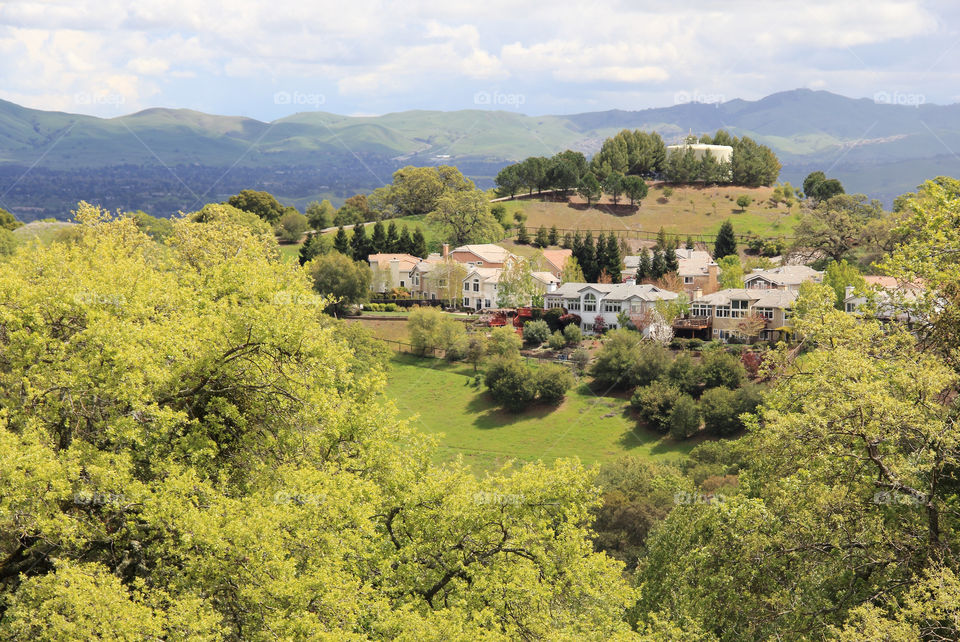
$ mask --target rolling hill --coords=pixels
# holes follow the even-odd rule
[[[373,117],[351,117],[322,112],[303,112],[268,123],[248,118],[211,115],[184,109],[151,109],[111,119],[34,110],[0,100],[0,203],[25,220],[51,216],[63,218],[79,199],[93,200],[112,208],[143,209],[162,216],[220,199],[245,187],[268,189],[287,202],[301,206],[316,198],[339,200],[389,181],[392,171],[404,165],[454,164],[485,188],[502,165],[530,155],[549,155],[570,147],[591,155],[605,138],[624,128],[655,130],[671,142],[691,131],[698,133],[724,128],[735,134],[750,136],[774,148],[785,166],[780,178],[797,183],[807,172],[820,168],[841,179],[850,191],[862,191],[887,202],[935,174],[960,175],[960,106],[886,104],[868,99],[852,99],[822,91],[796,90],[772,95],[757,101],[733,100],[718,104],[690,103],[663,108],[628,111],[617,110],[560,116],[531,116],[505,111],[408,111]]]

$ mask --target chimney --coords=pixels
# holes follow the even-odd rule
[[[442,246],[442,257],[445,258],[449,255],[449,244],[445,243]]]
[[[692,293],[692,297],[691,300],[694,301],[698,300],[702,297],[703,293],[703,292],[702,288],[698,286]]]
[[[712,290],[716,288],[718,284],[719,271],[719,267],[717,263],[712,262],[707,265],[707,283],[708,287]]]
[[[848,298],[853,294],[855,287],[851,285],[849,285],[845,287],[845,298]]]

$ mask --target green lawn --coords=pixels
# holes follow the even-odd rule
[[[626,397],[595,395],[582,383],[568,394],[567,398],[559,407],[537,406],[518,414],[508,413],[495,406],[482,385],[479,389],[472,386],[472,367],[398,354],[391,361],[386,395],[394,400],[402,416],[414,417],[413,424],[428,433],[442,433],[438,461],[450,460],[460,455],[478,472],[491,470],[512,459],[520,461],[553,460],[559,457],[577,456],[587,465],[606,462],[627,454],[666,460],[683,459],[698,440],[679,442],[639,426],[631,415]]]

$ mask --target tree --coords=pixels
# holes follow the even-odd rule
[[[372,252],[372,248],[369,240],[366,235],[366,230],[364,224],[357,224],[352,229],[352,234],[350,239],[351,255],[354,261],[367,261],[369,256]]]
[[[316,231],[319,231],[331,226],[333,218],[335,214],[335,210],[329,200],[325,199],[321,202],[313,201],[308,204],[305,212],[310,228]]]
[[[563,349],[566,345],[566,341],[562,332],[558,329],[551,334],[548,340],[548,345],[551,350],[558,351]]]
[[[836,307],[842,311],[847,287],[853,287],[855,292],[860,295],[867,294],[867,284],[861,273],[854,265],[849,264],[843,259],[838,262],[832,262],[826,267],[823,279],[823,284],[833,289],[836,296]]]
[[[547,177],[548,168],[550,164],[550,160],[543,157],[529,157],[519,164],[519,169],[518,169],[522,184],[526,186],[531,194],[535,188],[539,194],[544,189],[546,189],[549,183]]]
[[[2,208],[0,208],[0,228],[3,228],[12,231],[23,225],[23,223],[15,218],[13,214]]]
[[[737,197],[736,202],[742,213],[750,205],[752,201],[752,197],[744,194]]]
[[[269,223],[276,223],[284,213],[285,209],[274,196],[265,191],[243,190],[228,199],[227,204],[241,210],[253,213]]]
[[[532,320],[526,322],[523,327],[523,337],[524,341],[534,346],[538,346],[545,342],[549,339],[550,335],[549,327],[545,321],[541,320]]]
[[[794,250],[811,257],[821,255],[837,261],[845,258],[867,241],[867,231],[870,225],[887,217],[878,200],[869,200],[862,194],[849,195],[841,194],[817,203],[816,207],[805,211],[795,229]]]
[[[560,246],[565,249],[573,249],[573,234],[569,232],[566,232],[561,242]]]
[[[744,270],[738,255],[729,255],[717,261],[719,269],[719,283],[720,289],[742,288],[744,285]]]
[[[496,242],[503,237],[503,229],[490,212],[489,204],[483,192],[476,190],[448,192],[437,199],[435,209],[429,213],[426,220],[438,224],[447,241],[456,246],[467,244]]]
[[[18,244],[18,240],[15,234],[7,228],[0,227],[0,257],[8,256],[14,253]]]
[[[639,385],[646,385],[660,377],[667,368],[669,363],[668,352],[660,346],[643,342],[640,333],[618,328],[606,334],[602,348],[597,352],[590,372],[597,384],[605,388],[618,388],[623,389]]]
[[[731,389],[739,388],[746,376],[744,367],[738,358],[720,349],[716,349],[705,352],[699,368],[700,377],[707,389],[722,386]]]
[[[578,187],[578,194],[587,201],[588,206],[599,199],[602,193],[600,184],[595,176],[591,173],[587,173],[581,180]]]
[[[607,235],[604,262],[604,268],[610,275],[614,282],[620,282],[623,269],[623,263],[618,242],[616,237],[611,230]]]
[[[352,256],[352,252],[349,239],[343,226],[340,226],[335,236],[333,247],[334,250],[344,255]]]
[[[823,171],[816,171],[809,174],[805,179],[803,183],[803,190],[805,195],[816,202],[828,200],[833,197],[845,193],[844,189],[840,181],[836,179],[828,179]]]
[[[672,408],[669,419],[669,434],[675,439],[685,439],[690,437],[700,430],[701,422],[701,418],[699,409],[695,401],[688,395],[681,395]]]
[[[512,412],[521,412],[536,399],[537,391],[537,385],[532,372],[523,363],[520,358],[497,358],[490,362],[487,369],[485,382],[494,400],[503,405]]]
[[[428,250],[424,234],[421,228],[417,226],[414,231],[410,243],[408,253],[419,258],[427,258]],[[401,243],[403,240],[403,231],[401,234]]]
[[[330,237],[319,233],[315,233],[307,236],[306,240],[301,247],[298,257],[299,264],[304,265],[318,256],[327,254],[333,249]]]
[[[522,346],[522,340],[512,328],[508,327],[496,327],[491,330],[488,342],[488,351],[491,356],[498,357],[513,357],[519,355],[519,351]]]
[[[331,299],[330,307],[339,314],[349,305],[363,302],[368,298],[372,276],[369,264],[361,261],[354,261],[338,252],[333,252],[328,254],[319,256],[305,266],[313,281],[313,287],[318,293]]]
[[[664,253],[660,248],[655,248],[651,262],[650,275],[651,279],[659,279],[667,273],[667,268]]]
[[[552,225],[550,229],[547,241],[549,246],[557,246],[559,241],[559,237],[558,232],[556,225]]]
[[[713,257],[716,262],[726,256],[737,254],[737,243],[732,224],[728,218],[721,226],[716,237]]]
[[[688,235],[685,244],[685,249],[691,250],[695,249],[695,244],[692,236]]]
[[[656,242],[655,249],[664,250],[668,247],[667,237],[665,230],[663,226],[661,226],[657,234],[657,238]]]
[[[583,239],[581,254],[577,258],[582,268],[588,282],[595,282],[599,275],[600,269],[596,259],[596,249],[592,233],[589,229]]]
[[[535,385],[537,390],[538,398],[545,403],[558,404],[565,398],[566,393],[574,384],[574,378],[568,367],[564,365],[553,363],[543,363],[538,365],[535,375]]]
[[[467,274],[467,270],[465,265],[448,256],[440,262],[434,265],[425,278],[429,280],[431,288],[437,291],[439,298],[457,305],[463,295],[463,282]]]
[[[563,328],[563,336],[568,346],[575,347],[582,341],[582,332],[578,324],[574,323],[570,323]]]
[[[456,168],[448,166],[428,167],[418,167],[408,166],[396,171],[393,175],[392,196],[400,215],[424,215],[436,211],[440,205],[441,197],[453,197],[457,192],[475,192],[474,184],[460,173]]]
[[[386,231],[382,221],[377,221],[373,227],[373,232],[370,238],[370,246],[372,253],[386,253],[389,249],[387,238]]]
[[[603,191],[610,195],[612,203],[616,206],[625,190],[624,180],[625,178],[622,173],[615,171],[607,175],[603,183]]]
[[[679,268],[679,263],[675,248],[671,244],[664,253],[664,261],[665,271],[668,273],[675,273]]]
[[[624,192],[629,199],[631,206],[640,203],[643,199],[647,197],[648,191],[648,187],[645,181],[640,176],[625,176],[622,183]]]
[[[530,238],[526,227],[523,223],[519,223],[517,227],[517,233],[516,242],[517,244],[526,245],[530,243]]]
[[[585,282],[585,277],[576,257],[572,255],[566,259],[561,276],[561,282],[568,282],[581,283]]]
[[[649,251],[645,246],[639,250],[639,256],[638,267],[636,273],[636,282],[639,283],[648,278],[653,278],[653,267]]]
[[[781,167],[780,162],[769,148],[758,144],[748,137],[742,137],[734,143],[731,164],[732,182],[737,185],[752,187],[773,185],[777,180]]]
[[[509,257],[505,263],[500,275],[497,285],[497,306],[503,308],[513,308],[529,306],[533,298],[544,293],[546,287],[533,276],[534,268],[532,261],[522,257]]]
[[[467,337],[463,324],[433,306],[425,307],[415,307],[411,310],[407,323],[410,344],[417,355],[433,355],[435,350],[445,350]]]
[[[508,196],[512,199],[523,186],[524,182],[519,169],[519,165],[513,164],[505,167],[500,170],[494,180],[499,192],[500,196]]]
[[[648,424],[654,429],[664,432],[670,429],[670,419],[674,406],[684,394],[675,387],[663,380],[654,380],[645,385],[638,386],[631,397],[630,405],[637,413],[640,420]]]
[[[549,245],[548,233],[546,227],[543,225],[541,225],[537,232],[536,236],[534,240],[534,244],[536,247],[543,248]]]
[[[397,227],[395,221],[390,221],[387,230],[385,242],[387,253],[402,253],[400,246],[400,240]]]

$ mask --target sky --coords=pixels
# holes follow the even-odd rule
[[[960,4],[953,0],[805,0],[801,3],[767,0],[590,2],[493,0],[320,1],[178,0],[122,2],[114,0],[4,0],[0,6],[0,97],[28,107],[113,117],[151,107],[189,108],[209,113],[246,116],[266,121],[309,110],[365,116],[407,110],[505,109],[536,115],[669,106],[690,101],[713,103],[739,98],[755,100],[775,92],[804,87],[901,104],[960,103]]]

